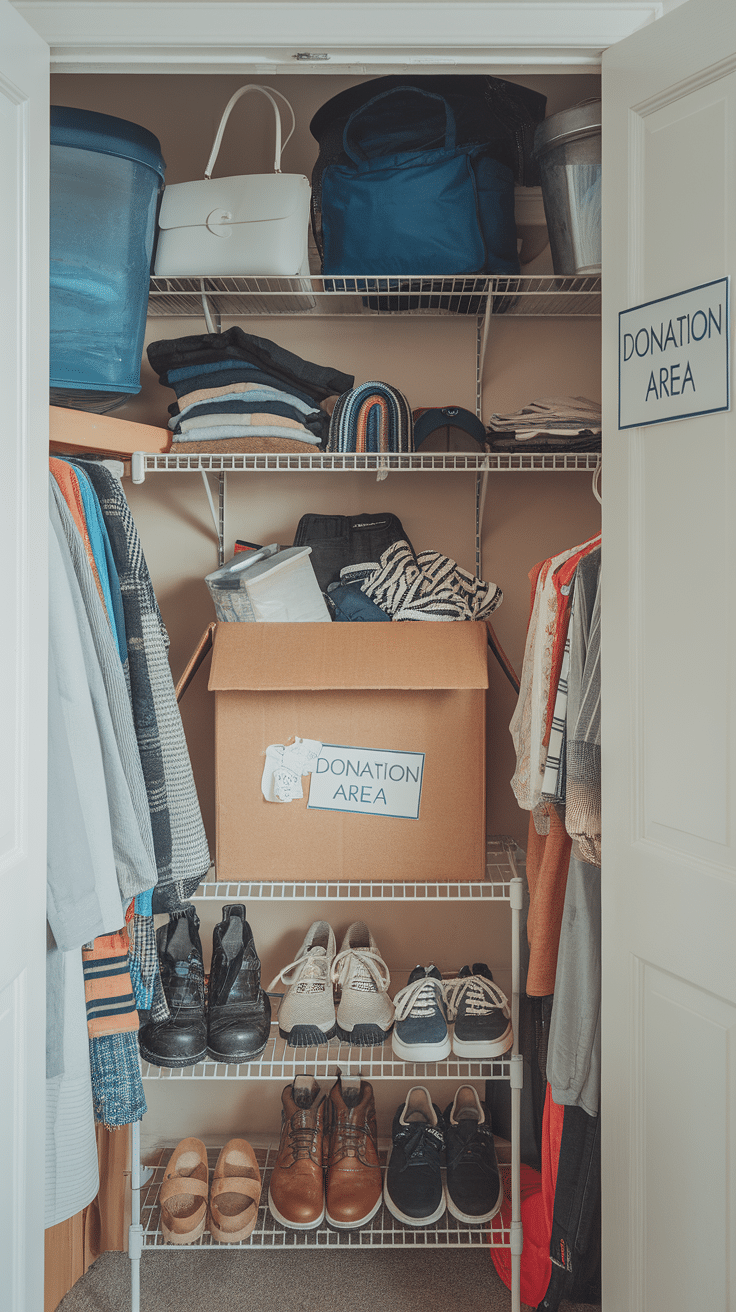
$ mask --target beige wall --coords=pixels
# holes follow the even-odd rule
[[[227,490],[227,555],[236,537],[290,544],[300,515],[307,511],[346,513],[390,509],[400,517],[416,549],[438,548],[470,570],[474,565],[474,477],[466,474],[392,474],[380,485],[366,474],[231,474]],[[245,327],[309,358],[355,374],[356,382],[378,377],[404,390],[412,407],[457,404],[475,409],[475,320],[369,317],[362,319],[289,318],[240,321]],[[521,669],[529,602],[528,572],[535,562],[591,536],[601,524],[589,474],[498,474],[490,476],[483,525],[483,576],[501,585],[505,599],[493,623],[517,671]],[[437,959],[443,970],[486,959],[507,986],[510,967],[508,921],[491,908],[469,924],[465,912],[412,908],[412,932],[394,908],[253,905],[248,911],[263,960],[265,982],[293,957],[310,920],[324,913],[340,934],[352,918],[366,916],[400,986],[417,960]],[[202,577],[217,564],[212,522],[200,475],[150,475],[142,487],[125,484],[171,641],[171,665],[176,679],[202,630],[215,615]],[[169,183],[201,176],[224,103],[243,79],[230,77],[60,76],[52,78],[52,103],[74,105],[126,117],[151,129],[161,141]],[[517,407],[539,396],[571,394],[600,399],[600,333],[597,321],[499,319],[493,320],[484,379],[484,415]],[[195,1125],[186,1088],[147,1086],[151,1114],[143,1125],[148,1140],[180,1133],[232,1133],[233,1119],[258,1129],[274,1123],[276,1088],[219,1088],[198,1101]],[[525,846],[528,816],[517,808],[509,783],[515,764],[508,726],[515,703],[513,690],[492,661],[488,724],[488,830],[515,835]],[[236,109],[216,171],[223,174],[270,169],[270,105],[251,96]],[[212,699],[206,688],[206,666],[188,691],[182,710],[205,822],[214,849]],[[355,79],[309,75],[273,79],[293,102],[299,127],[283,158],[284,170],[310,173],[317,150],[307,126],[318,105]],[[160,387],[144,357],[141,393],[116,412],[125,417],[165,425],[172,393]],[[547,94],[550,113],[598,92],[598,78],[520,78]],[[206,331],[202,319],[149,319],[146,341]],[[385,1131],[401,1088],[384,1086],[378,1111]],[[202,916],[205,952],[216,912]]]

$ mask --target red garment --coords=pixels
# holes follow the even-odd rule
[[[520,1170],[521,1217],[523,1228],[523,1250],[521,1258],[520,1287],[521,1303],[535,1308],[545,1296],[551,1275],[550,1246],[550,1236],[544,1232],[545,1209],[542,1191],[542,1178],[539,1173],[522,1163]],[[491,1247],[491,1256],[495,1269],[507,1288],[511,1289],[511,1249]],[[500,1169],[504,1188],[504,1199],[497,1219],[508,1229],[511,1221],[511,1166],[501,1165]],[[494,1219],[489,1228],[489,1239],[493,1242]]]
[[[535,1308],[545,1298],[551,1275],[550,1248],[556,1186],[565,1109],[554,1104],[548,1085],[543,1116],[543,1125],[541,1175],[522,1163],[520,1170],[521,1217],[523,1229],[523,1249],[521,1257],[520,1288],[521,1303]],[[506,1286],[511,1288],[511,1254],[509,1249],[491,1247],[491,1256],[495,1269]],[[511,1166],[500,1165],[504,1188],[504,1199],[498,1218],[507,1229],[511,1222]],[[494,1218],[489,1227],[489,1240],[493,1243]]]

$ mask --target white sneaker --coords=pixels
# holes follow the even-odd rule
[[[384,1043],[393,1025],[394,1007],[387,993],[390,982],[390,973],[367,926],[362,922],[354,922],[347,930],[340,949],[332,964],[332,979],[342,991],[337,1013],[336,1029],[339,1037],[354,1046],[377,1046]]]
[[[331,969],[336,951],[336,940],[332,929],[325,920],[312,923],[294,962],[280,970],[266,992],[272,992],[280,980],[287,986],[278,1011],[279,1034],[293,1047],[312,1047],[326,1043],[336,1032],[336,1016],[331,975]]]

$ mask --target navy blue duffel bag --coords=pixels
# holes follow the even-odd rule
[[[448,98],[418,86],[402,85],[378,94],[356,109],[347,119],[342,136],[342,161],[328,164],[321,176],[320,219],[324,274],[459,275],[478,273],[519,273],[514,214],[514,179],[511,167],[495,158],[487,141],[458,141],[455,114]]]

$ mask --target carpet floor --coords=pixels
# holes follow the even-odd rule
[[[436,1252],[422,1251],[291,1251],[283,1252],[143,1253],[141,1264],[141,1312],[346,1312],[474,1312],[509,1312],[511,1296],[496,1273],[487,1251]],[[106,1252],[63,1299],[57,1312],[129,1312],[130,1276],[127,1254]],[[559,1312],[599,1312],[593,1305],[563,1303]]]

